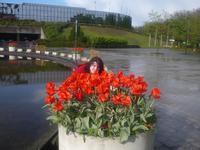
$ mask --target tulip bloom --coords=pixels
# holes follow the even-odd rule
[[[156,99],[159,99],[161,94],[159,89],[155,87],[151,90],[151,96]]]

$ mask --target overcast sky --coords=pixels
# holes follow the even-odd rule
[[[95,10],[121,13],[129,15],[132,17],[132,22],[133,26],[140,26],[144,24],[144,22],[149,20],[149,14],[152,10],[153,11],[161,13],[164,11],[169,12],[167,13],[172,14],[177,11],[184,10],[191,10],[195,9],[200,8],[200,0],[0,0],[1,2],[16,3],[23,3],[21,2],[30,3],[40,3],[57,5],[61,5],[77,7],[82,7],[91,10]]]

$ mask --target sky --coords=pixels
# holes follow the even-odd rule
[[[155,11],[153,12],[157,12],[160,14],[165,14],[162,12],[167,12],[168,16],[174,13],[175,12],[185,10],[191,10],[195,9],[200,8],[200,0],[0,0],[0,2],[15,3],[40,3],[45,4],[60,5],[64,6],[81,7],[85,8],[89,10],[94,10],[112,12],[120,13],[128,15],[132,17],[132,25],[135,26],[140,26],[144,25],[144,23],[150,20],[149,15],[150,12]]]

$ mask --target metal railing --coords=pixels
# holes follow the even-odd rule
[[[56,53],[56,56],[55,53],[48,54],[48,55],[43,52],[37,51],[33,51],[35,52],[30,51],[24,52],[25,51],[19,52],[13,51],[11,52],[7,50],[3,50],[5,51],[0,51],[0,55],[4,55],[8,56],[9,55],[14,56],[29,57],[34,58],[38,58],[40,59],[53,61],[55,62],[71,68],[77,67],[76,66],[76,61],[74,61],[74,60],[67,57],[65,57],[61,56]]]

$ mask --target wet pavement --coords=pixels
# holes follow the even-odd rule
[[[157,124],[155,138],[155,150],[200,150],[200,54],[184,54],[184,52],[165,49],[124,49],[114,50],[110,49],[108,50],[101,50],[100,55],[103,59],[108,68],[115,72],[121,70],[128,74],[130,73],[134,73],[137,75],[143,75],[148,82],[150,87],[156,86],[160,88],[162,92],[162,96],[160,101],[156,105],[157,115],[158,119]]]

